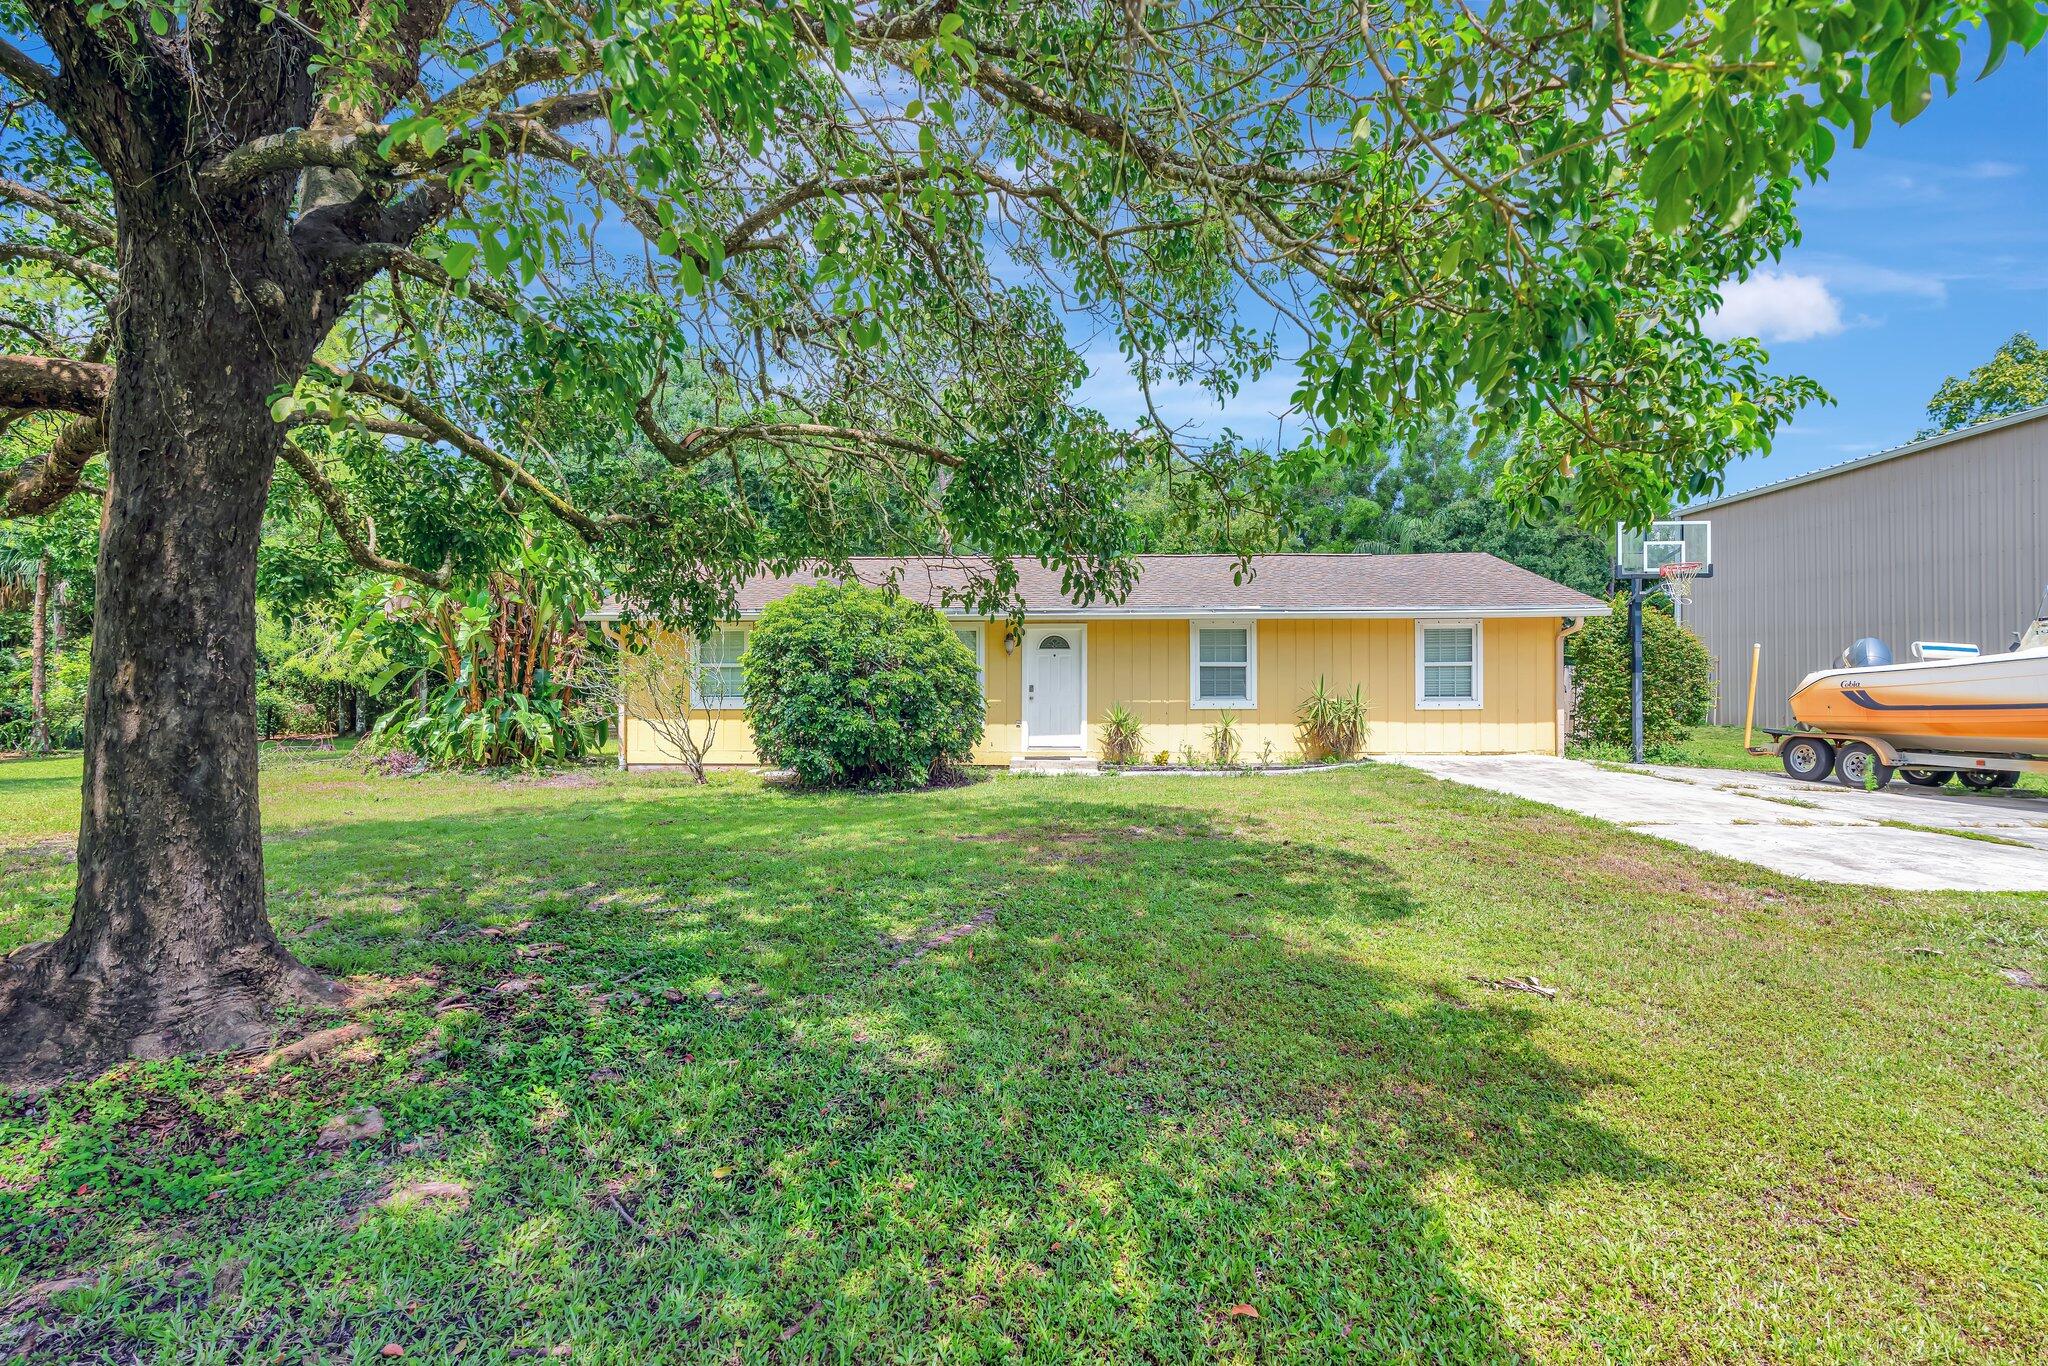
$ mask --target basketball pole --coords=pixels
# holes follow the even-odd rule
[[[1643,580],[1632,576],[1630,584],[1629,623],[1631,642],[1631,743],[1632,761],[1640,765],[1645,759],[1643,708],[1644,645],[1643,640]]]

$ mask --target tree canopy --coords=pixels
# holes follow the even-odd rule
[[[1043,553],[1110,591],[1124,528],[1100,494],[1117,469],[1170,449],[1168,424],[1118,433],[1070,401],[1085,369],[1058,325],[1063,304],[1107,319],[1141,387],[1194,379],[1226,394],[1274,365],[1278,336],[1298,338],[1309,461],[1416,437],[1469,396],[1486,437],[1518,436],[1501,488],[1524,507],[1571,505],[1598,522],[1713,493],[1730,458],[1759,449],[1814,386],[1770,374],[1756,345],[1702,335],[1719,284],[1769,260],[1793,235],[1793,186],[1881,113],[1908,119],[1957,76],[1968,31],[1985,29],[1990,66],[2042,32],[2039,3],[1632,5],[1588,15],[1571,6],[975,5],[581,6],[92,4],[31,0],[8,25],[35,38],[0,61],[19,98],[9,139],[9,329],[38,349],[0,368],[18,408],[72,409],[48,453],[9,472],[6,507],[28,513],[63,495],[99,444],[110,334],[94,317],[116,290],[112,182],[149,171],[93,80],[185,134],[165,157],[223,214],[279,183],[299,187],[288,235],[321,298],[325,350],[276,407],[285,422],[345,426],[445,485],[452,454],[488,492],[408,508],[419,561],[369,547],[368,481],[336,478],[327,449],[286,455],[359,564],[438,582],[447,541],[510,504],[537,506],[613,552],[643,602],[703,613],[745,567],[794,556],[831,556],[861,517],[995,553]],[[588,448],[637,447],[631,468],[578,466],[516,410],[533,389],[570,392]],[[317,97],[296,123],[233,84],[248,62],[270,62]],[[731,492],[753,480],[797,491],[771,525]]]
[[[2024,330],[1999,347],[1991,359],[1963,375],[1946,378],[1929,403],[1927,410],[1935,425],[1922,430],[1921,437],[1932,436],[2048,404],[2048,353]]]

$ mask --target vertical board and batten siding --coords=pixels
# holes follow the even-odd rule
[[[1915,640],[1963,641],[1997,653],[2042,609],[2043,582],[2048,582],[2048,411],[2024,419],[1952,436],[1933,445],[1688,512],[1712,520],[1715,577],[1697,583],[1685,618],[1717,659],[1717,722],[1740,725],[1744,719],[1752,643],[1763,645],[1756,704],[1758,725],[1788,725],[1787,699],[1807,673],[1835,666],[1843,649],[1861,635],[1882,638],[1903,662]]]
[[[1558,743],[1558,638],[1562,622],[1556,618],[1495,618],[1482,621],[1482,707],[1473,710],[1423,709],[1416,707],[1416,623],[1411,619],[1267,619],[1256,623],[1257,706],[1234,708],[1245,758],[1257,758],[1268,743],[1277,758],[1296,752],[1295,711],[1320,676],[1344,691],[1361,684],[1371,705],[1370,754],[1556,752]],[[1099,754],[1101,716],[1115,703],[1130,707],[1146,725],[1146,758],[1163,749],[1177,758],[1185,745],[1205,754],[1218,710],[1190,706],[1190,624],[1185,620],[1093,620],[1086,621],[1088,752]],[[1001,625],[985,626],[988,726],[974,762],[1001,765],[1021,753],[1022,652],[1004,650]],[[721,711],[711,763],[753,764],[751,738],[740,711]],[[633,764],[673,762],[673,756],[637,710],[626,720],[626,755]],[[1054,626],[1064,619],[1048,616],[1031,624]]]

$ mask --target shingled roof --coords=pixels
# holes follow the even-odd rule
[[[1209,615],[1406,617],[1429,616],[1593,616],[1607,614],[1607,604],[1486,553],[1427,553],[1423,554],[1281,554],[1253,556],[1242,582],[1236,580],[1239,558],[1227,555],[1140,555],[1138,584],[1122,603],[1079,604],[1062,591],[1058,572],[1035,561],[1018,561],[1021,594],[1027,614],[1080,617],[1180,617]],[[947,588],[962,588],[986,563],[970,558],[914,557],[858,557],[850,561],[854,579],[873,586],[894,582],[907,597],[942,606]],[[840,579],[830,574],[801,571],[783,575],[755,575],[742,586],[736,601],[737,615],[747,619],[795,588]]]

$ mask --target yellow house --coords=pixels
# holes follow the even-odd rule
[[[889,586],[944,610],[982,668],[988,720],[976,763],[1085,761],[1099,755],[1103,713],[1120,703],[1144,721],[1146,753],[1207,752],[1207,732],[1227,710],[1236,718],[1245,758],[1296,752],[1295,712],[1320,677],[1344,693],[1361,685],[1372,709],[1369,754],[1559,752],[1565,734],[1562,639],[1574,622],[1607,613],[1606,604],[1485,553],[1401,555],[1297,554],[1254,556],[1246,574],[1236,556],[1140,555],[1138,584],[1122,603],[1077,603],[1063,593],[1056,570],[1020,561],[1023,626],[976,618],[944,606],[978,568],[972,559],[854,559],[854,579]],[[709,763],[755,765],[738,661],[753,621],[770,602],[820,575],[755,576],[737,593],[735,618],[702,641],[699,708],[717,721]],[[627,706],[620,722],[621,765],[664,765],[678,760],[641,708]],[[687,651],[691,643],[668,638],[654,648]]]

